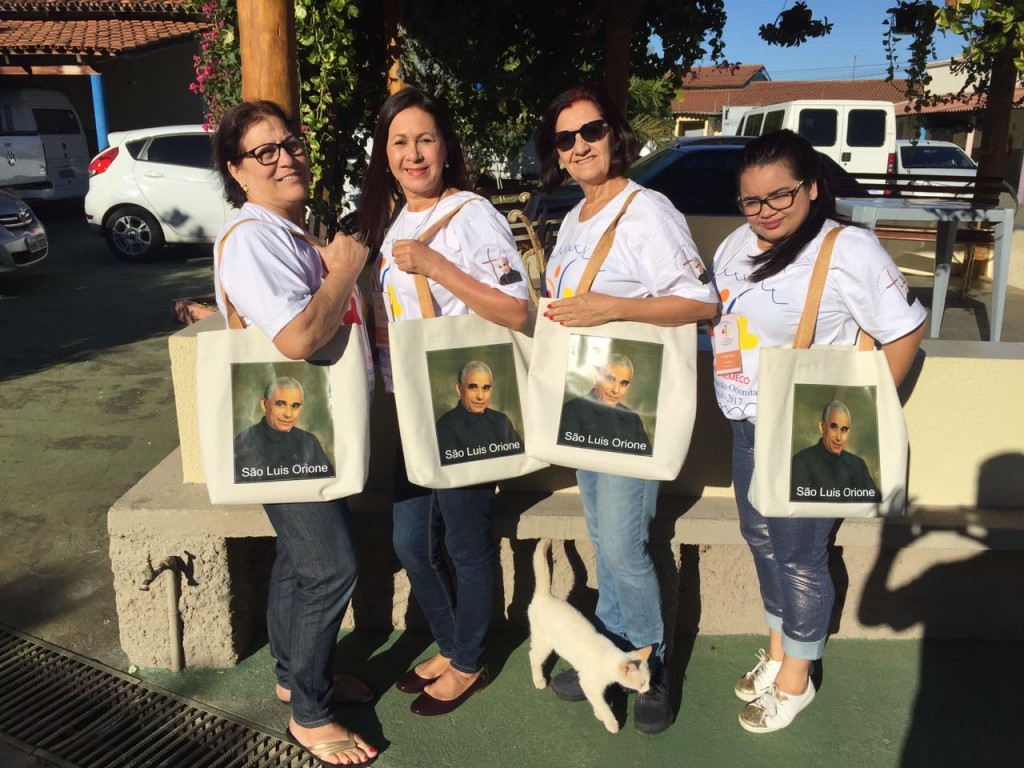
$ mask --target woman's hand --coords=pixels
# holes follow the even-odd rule
[[[355,238],[339,232],[327,246],[317,248],[329,274],[348,281],[354,281],[366,264],[369,250]]]
[[[718,302],[706,302],[674,296],[632,298],[616,297],[599,293],[589,292],[568,298],[552,301],[544,316],[567,327],[587,327],[614,321],[628,321],[643,322],[665,327],[672,327],[709,319],[717,313]]]
[[[417,274],[436,281],[436,275],[439,264],[445,261],[444,257],[418,240],[396,240],[392,247],[392,258],[400,271],[412,274]]]
[[[598,325],[617,319],[615,309],[618,299],[602,293],[587,292],[568,298],[551,301],[544,316],[567,327],[586,327]]]

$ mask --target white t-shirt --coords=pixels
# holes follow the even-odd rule
[[[796,334],[814,266],[825,234],[838,224],[829,219],[818,234],[783,271],[758,283],[749,282],[749,276],[756,268],[750,258],[760,253],[754,232],[746,223],[729,235],[719,247],[712,266],[713,279],[720,295],[722,313],[735,316],[740,342],[741,371],[715,375],[714,380],[719,406],[726,417],[733,420],[756,419],[759,351],[762,347],[791,346]],[[820,305],[813,344],[852,346],[861,327],[880,343],[889,343],[913,331],[925,320],[926,311],[917,300],[910,304],[907,283],[896,265],[871,231],[849,226],[836,239]],[[713,342],[715,329],[723,322],[720,316],[714,323]]]
[[[223,314],[228,316],[222,299],[225,291],[246,325],[257,325],[271,340],[304,309],[323,282],[322,265],[318,251],[311,245],[290,233],[305,234],[303,230],[282,217],[260,206],[246,202],[235,217],[224,226],[214,246],[215,259],[220,252],[221,240],[236,222],[248,219],[233,229],[226,243],[223,255],[215,269],[215,283],[218,306]]]
[[[629,181],[626,188],[584,223],[579,220],[583,200],[567,214],[559,230],[557,240],[545,271],[545,295],[551,298],[566,298],[575,295],[579,282],[600,239],[633,191],[640,190],[617,226],[612,246],[591,287],[592,292],[627,298],[675,296],[711,303],[717,299],[713,286],[700,282],[704,267],[683,216],[664,195]]]
[[[422,318],[413,275],[394,267],[391,249],[397,240],[416,239],[447,214],[462,204],[467,203],[427,244],[472,278],[518,299],[527,300],[526,272],[507,221],[485,198],[468,191],[459,191],[440,199],[435,207],[415,213],[404,207],[386,233],[373,272],[374,278],[376,337],[380,367],[386,391],[394,391],[385,317],[391,322]],[[428,280],[436,316],[449,316],[472,314],[466,304],[441,285]]]
[[[415,240],[434,223],[462,204],[468,202],[427,244],[472,278],[518,299],[526,300],[528,295],[525,279],[525,270],[508,223],[487,200],[471,192],[460,191],[442,198],[435,207],[415,213],[404,207],[385,235],[375,267],[376,289],[381,291],[388,299],[385,303],[389,321],[393,322],[422,318],[413,275],[393,267],[392,248],[397,240]],[[439,284],[429,281],[437,316],[448,316],[470,314],[469,308],[453,294]],[[503,285],[504,263],[511,269]]]
[[[214,276],[217,305],[226,319],[227,310],[224,300],[225,292],[246,326],[255,325],[271,340],[306,307],[323,282],[323,264],[317,249],[304,239],[309,233],[279,215],[253,203],[245,203],[234,218],[225,224],[214,246],[215,267]],[[342,323],[359,325],[365,344],[368,387],[373,391],[374,373],[368,333],[365,322],[366,308],[359,289],[355,287]],[[230,230],[222,256],[218,259],[222,240]]]

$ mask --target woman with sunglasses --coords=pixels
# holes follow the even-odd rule
[[[713,289],[702,281],[703,266],[683,217],[662,194],[641,187],[624,175],[637,155],[637,142],[632,130],[605,94],[591,86],[577,86],[556,97],[543,116],[536,143],[542,166],[542,186],[550,192],[569,176],[578,183],[585,197],[564,219],[545,273],[545,294],[554,300],[548,305],[547,320],[575,328],[626,320],[672,327],[714,317],[718,300]],[[597,627],[626,651],[651,646],[651,688],[637,697],[634,709],[635,728],[648,735],[666,730],[672,720],[658,579],[648,549],[649,527],[655,513],[659,482],[582,470],[576,474],[588,531],[596,552],[598,588]],[[631,202],[617,226],[613,244],[589,292],[577,295],[576,288],[600,238],[631,197]],[[551,684],[556,697],[578,702],[585,698],[575,669],[556,675]]]
[[[240,211],[225,227],[216,241],[214,278],[219,308],[228,317],[225,294],[245,324],[257,326],[286,358],[305,360],[334,336],[353,302],[354,283],[366,261],[367,250],[354,239],[340,234],[325,248],[314,247],[303,225],[311,174],[305,145],[297,127],[276,104],[267,101],[246,101],[226,112],[213,138],[215,162],[229,203]],[[276,695],[292,708],[286,736],[327,765],[362,764],[378,754],[375,748],[336,721],[331,703],[370,703],[374,695],[365,683],[350,675],[332,676],[334,655],[341,621],[356,585],[357,563],[344,500],[263,505],[278,538],[269,589],[267,615],[270,650],[276,662]]]
[[[736,682],[734,692],[747,704],[739,715],[740,724],[750,732],[763,733],[785,728],[812,700],[816,690],[810,678],[813,662],[822,656],[834,600],[834,587],[829,573],[827,545],[836,520],[765,517],[747,501],[753,470],[759,351],[763,347],[792,346],[815,262],[826,234],[836,226],[833,194],[824,164],[811,144],[790,130],[763,135],[746,146],[737,171],[738,207],[748,221],[729,236],[718,249],[713,264],[714,280],[721,297],[721,314],[714,322],[715,334],[738,333],[742,340],[738,365],[734,355],[715,360],[715,385],[719,406],[733,426],[733,479],[741,530],[753,555],[769,634],[767,655],[760,650],[758,664]],[[813,344],[852,346],[861,327],[880,342],[896,385],[902,381],[914,358],[924,331],[925,309],[908,299],[908,287],[898,268],[871,232],[849,227],[837,236],[819,311]]]
[[[507,222],[487,200],[469,191],[465,160],[447,108],[439,99],[410,86],[390,96],[379,111],[358,214],[359,229],[375,258],[373,272],[378,349],[386,389],[393,392],[386,324],[422,317],[415,276],[426,277],[436,317],[474,313],[489,321],[518,330],[526,324],[528,311],[525,271]],[[433,491],[412,484],[406,475],[404,456],[400,451],[394,468],[393,543],[438,646],[438,652],[406,672],[395,685],[403,693],[418,694],[409,707],[414,714],[432,716],[450,713],[486,685],[485,642],[493,609],[495,555],[491,524],[495,483]],[[477,425],[482,416],[463,409],[460,418],[467,425]],[[447,217],[447,223],[424,242],[419,239]]]

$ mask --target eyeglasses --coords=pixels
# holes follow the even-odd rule
[[[582,137],[584,141],[592,143],[601,140],[607,134],[608,128],[607,122],[599,119],[585,123],[576,131],[559,131],[554,136],[554,144],[557,149],[564,152],[572,149],[575,144],[577,133]]]
[[[307,150],[304,140],[300,137],[293,135],[278,143],[266,143],[239,155],[239,160],[248,157],[255,159],[261,165],[267,166],[272,165],[278,161],[281,149],[285,150],[290,156],[294,157],[305,155]]]
[[[767,205],[771,209],[775,211],[782,211],[791,207],[794,203],[796,194],[805,182],[800,180],[791,190],[776,192],[764,198],[751,197],[743,198],[737,198],[737,206],[745,216],[755,216],[760,214],[763,205]]]

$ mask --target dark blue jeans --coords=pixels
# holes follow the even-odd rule
[[[396,466],[393,543],[397,554],[409,577],[413,592],[423,612],[442,655],[450,659],[454,668],[465,673],[474,673],[483,666],[486,638],[492,613],[496,562],[492,528],[494,484],[433,491],[413,485],[406,477],[403,456],[399,453]],[[451,567],[443,555],[442,540],[451,562]]]
[[[355,588],[357,577],[357,560],[347,521],[348,506],[344,500],[322,502],[263,505],[277,536],[276,553],[269,590],[267,615],[270,650],[277,663],[275,672],[279,683],[291,692],[291,709],[296,722],[303,727],[316,727],[333,722],[333,663],[341,621]]]
[[[733,480],[742,534],[753,555],[768,627],[782,634],[784,653],[797,659],[814,660],[821,658],[825,644],[835,593],[828,566],[828,540],[837,520],[830,518],[776,518],[763,516],[747,499],[754,468],[754,424],[748,421],[733,421]],[[779,456],[779,461],[789,461],[788,456]]]

